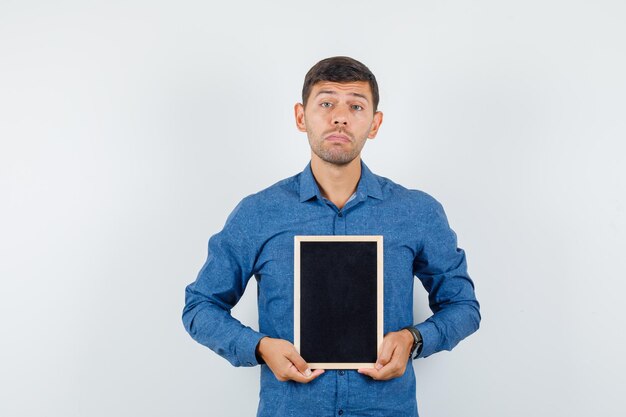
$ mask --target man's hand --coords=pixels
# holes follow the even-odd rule
[[[385,335],[378,357],[375,368],[364,368],[358,369],[359,373],[369,376],[376,380],[387,380],[398,377],[403,375],[409,360],[409,357],[414,340],[413,336],[408,330],[404,329],[396,332],[391,332]]]
[[[307,383],[313,380],[325,371],[320,369],[313,371],[309,369],[308,365],[295,349],[294,345],[285,340],[265,337],[260,340],[257,347],[257,351],[279,381],[286,381],[291,380],[303,383]]]

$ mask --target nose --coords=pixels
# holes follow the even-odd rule
[[[336,127],[337,126],[341,125],[346,126],[348,121],[346,112],[344,109],[340,108],[336,108],[334,113],[333,114],[333,123]]]

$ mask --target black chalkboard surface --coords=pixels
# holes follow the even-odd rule
[[[339,236],[295,236],[294,291],[294,346],[312,369],[356,369],[374,366],[383,335],[383,236]]]

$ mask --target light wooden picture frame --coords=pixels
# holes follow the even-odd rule
[[[383,235],[309,235],[294,237],[294,346],[308,363],[311,369],[348,369],[373,368],[383,339],[384,283],[383,252]]]

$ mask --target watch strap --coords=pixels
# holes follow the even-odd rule
[[[412,335],[414,339],[414,342],[412,346],[411,351],[409,356],[415,359],[418,357],[421,352],[423,345],[423,340],[420,332],[413,326],[407,326],[402,328],[409,331]]]

